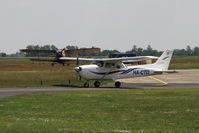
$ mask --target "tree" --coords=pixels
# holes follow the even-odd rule
[[[52,50],[58,50],[58,49],[55,45],[51,45],[50,48]]]
[[[192,56],[193,54],[193,52],[190,46],[188,45],[186,49],[186,55],[188,56]]]
[[[136,54],[138,56],[146,56],[150,55],[157,56],[159,55],[159,52],[157,50],[153,50],[151,46],[149,44],[146,49],[141,48],[137,48],[136,44],[135,46],[134,44],[133,47],[131,51],[126,51],[127,54]]]
[[[140,53],[138,51],[139,47],[138,49],[136,45],[133,45],[133,46],[132,50],[128,51],[126,51],[126,54],[132,54],[139,55]]]
[[[132,50],[131,49],[132,53],[137,54],[137,46],[135,45],[133,45],[133,49]]]
[[[147,56],[145,55],[151,55],[153,49],[152,48],[149,44],[146,49],[147,50],[143,50],[143,55]]]
[[[73,50],[78,49],[78,46],[68,45],[66,47],[67,50]]]
[[[199,56],[199,47],[195,47],[193,51],[193,55],[195,56]]]
[[[143,49],[142,48],[138,48],[137,50],[137,54],[135,55],[139,56],[142,56],[143,54]]]
[[[7,54],[3,52],[1,53],[0,54],[1,57],[6,57],[7,55]]]
[[[117,50],[104,50],[99,54],[102,56],[107,56],[111,54],[117,54],[121,53]]]

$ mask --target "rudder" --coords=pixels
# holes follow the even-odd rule
[[[165,50],[163,53],[154,64],[155,66],[159,68],[163,71],[167,71],[172,57],[173,53],[173,51],[171,50]]]

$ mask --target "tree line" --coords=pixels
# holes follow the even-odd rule
[[[159,51],[154,49],[149,45],[144,49],[145,48],[138,47],[135,45],[133,45],[132,49],[128,51],[122,53],[129,54],[134,54],[138,56],[149,56],[147,55],[153,56],[157,56],[161,55],[162,51]],[[199,47],[196,47],[192,48],[188,45],[185,49],[174,49],[174,56],[199,56]],[[120,51],[116,50],[101,50],[103,51],[96,52],[78,53],[78,55],[83,56],[107,56],[111,54],[117,54],[121,53]],[[28,53],[18,52],[14,54],[8,55],[7,54],[2,52],[1,54],[0,52],[0,57],[15,56],[20,56],[37,57],[35,56],[46,57],[51,55],[47,53]],[[34,50],[58,50],[58,48],[54,45],[46,45],[42,46],[38,45],[29,45],[25,48],[27,49]],[[72,45],[68,45],[64,48],[67,50],[81,49],[80,48],[80,47]]]
[[[157,56],[162,55],[160,54],[164,51],[160,51],[154,50],[149,44],[146,49],[140,48],[138,48],[135,44],[131,50],[126,52],[127,53],[133,53],[137,55],[138,56],[146,56],[148,55],[153,56]],[[199,56],[199,47],[197,47],[191,48],[188,44],[186,48],[187,49],[174,49],[174,56]]]

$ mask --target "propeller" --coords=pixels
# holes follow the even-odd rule
[[[63,48],[60,53],[61,55],[61,57],[65,57],[66,56],[65,49],[66,48]]]
[[[79,67],[79,57],[77,57],[76,63],[76,67]]]
[[[76,72],[76,78],[77,80],[81,80],[81,76],[79,74],[80,70],[81,72],[81,67],[79,67],[79,57],[77,57],[75,70]]]

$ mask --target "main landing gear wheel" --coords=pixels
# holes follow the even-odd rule
[[[84,85],[85,88],[88,88],[89,87],[89,83],[87,82],[85,82]]]
[[[94,85],[96,88],[100,87],[100,82],[99,81],[96,81],[95,80]]]
[[[121,84],[118,80],[116,83],[115,81],[115,86],[116,88],[120,88]]]

